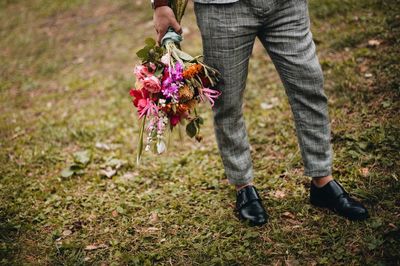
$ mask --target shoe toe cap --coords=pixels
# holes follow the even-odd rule
[[[344,216],[346,216],[351,220],[364,220],[370,217],[367,209],[363,206],[352,206],[344,211]]]

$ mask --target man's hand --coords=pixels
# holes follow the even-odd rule
[[[155,29],[157,33],[157,40],[160,45],[162,39],[170,26],[179,34],[182,34],[182,29],[176,19],[172,9],[170,7],[166,6],[162,6],[155,9],[153,18]]]

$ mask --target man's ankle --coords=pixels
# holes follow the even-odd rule
[[[236,191],[238,191],[243,188],[250,185],[254,185],[253,184],[252,182],[248,182],[250,183],[242,184],[235,185]]]
[[[330,174],[329,176],[319,177],[313,177],[312,181],[314,185],[318,187],[319,188],[323,187],[324,186],[328,183],[333,180],[333,178]]]

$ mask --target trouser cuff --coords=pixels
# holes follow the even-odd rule
[[[304,173],[304,175],[314,178],[320,178],[325,177],[333,174],[331,169],[327,169],[325,170],[319,170],[307,171],[307,169]]]

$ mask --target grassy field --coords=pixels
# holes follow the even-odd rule
[[[167,154],[160,156],[145,153],[140,168],[134,164],[138,131],[137,115],[130,101],[129,88],[134,85],[133,67],[138,61],[135,52],[142,47],[144,38],[155,35],[152,22],[152,13],[147,0],[70,0],[0,0],[0,265],[342,265],[400,265],[400,118],[400,0],[309,0],[313,32],[326,81],[326,93],[329,98],[334,153],[334,175],[349,191],[369,208],[372,217],[366,222],[350,222],[327,211],[310,207],[308,200],[309,178],[302,176],[302,164],[290,110],[282,85],[270,60],[259,43],[255,44],[246,92],[245,112],[255,169],[255,182],[271,217],[270,222],[262,228],[249,228],[238,221],[233,212],[235,193],[226,181],[215,141],[210,110],[205,108],[204,140],[200,144],[187,138],[180,141],[177,133],[172,135],[172,144]],[[185,40],[182,48],[192,54],[201,54],[201,43],[191,3],[183,22]],[[62,169],[74,169],[72,177],[62,177]]]

